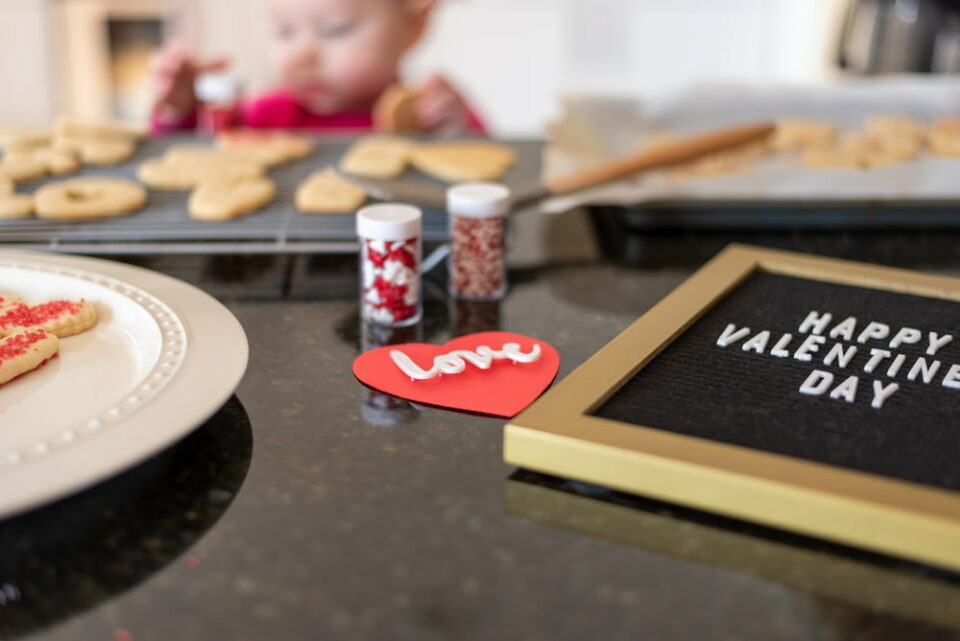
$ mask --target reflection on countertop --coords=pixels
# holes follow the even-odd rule
[[[202,427],[178,443],[136,467],[94,487],[40,509],[0,522],[0,638],[11,639],[25,636],[94,607],[136,586],[181,555],[222,517],[244,482],[252,451],[252,430],[244,408],[235,396]]]
[[[855,637],[858,629],[846,629],[851,621],[870,620],[873,627],[891,627],[902,630],[905,635],[960,635],[960,575],[869,553],[641,497],[520,469],[505,482],[505,510],[512,516],[633,547],[683,561],[767,580],[808,596],[825,617],[835,625],[842,638]]]

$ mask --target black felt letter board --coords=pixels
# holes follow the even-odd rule
[[[710,310],[613,395],[595,414],[608,419],[709,439],[952,490],[960,489],[960,390],[943,385],[953,365],[960,362],[960,303],[779,275],[756,272]],[[825,340],[806,362],[793,356],[810,332],[798,331],[811,311],[832,316],[822,331]],[[801,387],[815,369],[830,373],[833,381],[820,396],[801,393]],[[835,343],[859,348],[844,368],[835,360],[827,366],[823,360]],[[918,358],[941,363],[928,384],[920,373],[911,381],[907,376]],[[854,339],[830,338],[829,330],[849,317],[857,318]],[[871,320],[889,327],[889,336],[857,342],[857,337]],[[724,348],[716,344],[728,325],[751,328],[748,334]],[[830,392],[853,375],[858,379],[855,399],[851,403],[842,395],[832,399]],[[919,329],[923,337],[915,344],[903,343],[892,349],[889,341],[903,328]],[[744,343],[764,329],[771,334],[763,354],[743,350]],[[896,382],[900,388],[884,400],[881,408],[872,407],[875,380],[885,387]],[[873,348],[891,352],[871,372],[863,371]],[[787,357],[771,356],[772,347],[787,333],[792,335]],[[928,355],[930,332],[955,338]],[[897,354],[905,355],[898,372],[888,375]]]

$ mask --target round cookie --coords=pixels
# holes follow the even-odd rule
[[[35,205],[33,196],[22,194],[12,194],[0,195],[0,220],[5,219],[13,219],[29,217],[34,215]]]
[[[131,181],[114,178],[80,178],[46,185],[35,193],[35,203],[37,216],[41,218],[74,221],[121,216],[141,208],[146,202],[147,197],[145,188]]]
[[[275,183],[266,177],[226,180],[207,182],[198,186],[191,195],[188,205],[189,214],[193,219],[216,222],[230,220],[246,215],[260,208],[274,198],[276,191]]]

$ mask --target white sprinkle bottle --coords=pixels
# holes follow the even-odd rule
[[[509,210],[510,191],[506,186],[490,183],[465,183],[450,188],[447,192],[447,205],[450,219],[451,253],[449,265],[450,277],[450,292],[455,297],[473,300],[493,300],[501,298],[505,294],[507,287],[505,256],[506,217]]]
[[[360,240],[361,314],[362,321],[397,327],[415,324],[420,320],[422,313],[421,278],[421,211],[415,207],[401,204],[378,204],[362,208],[356,215],[356,228]]]

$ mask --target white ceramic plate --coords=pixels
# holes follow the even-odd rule
[[[109,261],[14,251],[0,251],[0,296],[16,295],[32,305],[50,299],[84,299],[95,304],[100,319],[94,330],[61,340],[60,356],[38,370],[0,387],[0,516],[8,516],[72,493],[140,462],[198,427],[224,404],[239,383],[247,366],[248,344],[240,324],[224,306],[197,288],[163,275]]]

